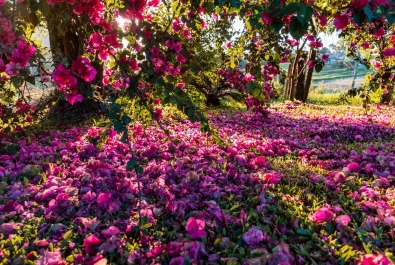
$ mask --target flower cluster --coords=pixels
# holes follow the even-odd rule
[[[59,87],[60,91],[65,91],[66,100],[71,104],[82,101],[83,97],[82,95],[78,93],[78,81],[76,75],[86,82],[92,82],[94,79],[97,73],[94,67],[90,65],[89,59],[81,57],[79,57],[72,64],[71,70],[67,69],[61,64],[59,64],[54,72],[53,71],[52,77],[54,81]]]

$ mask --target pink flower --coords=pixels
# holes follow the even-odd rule
[[[336,14],[334,17],[334,25],[337,30],[345,29],[344,28],[348,26],[349,21],[349,17],[346,15],[341,14],[343,15]]]
[[[177,54],[177,62],[181,63],[185,63],[186,62],[186,58],[181,54]]]
[[[271,184],[278,184],[280,181],[276,175],[271,173],[267,173],[264,178],[266,183]]]
[[[388,94],[389,92],[386,88],[383,90],[383,94]]]
[[[309,216],[309,219],[314,222],[317,223],[327,222],[333,219],[334,214],[331,209],[331,208],[326,207],[322,207],[315,212],[313,216]]]
[[[230,49],[232,47],[232,43],[230,42],[229,42],[226,44],[226,48]]]
[[[165,41],[165,45],[167,46],[169,50],[173,50],[177,53],[180,53],[182,49],[182,43],[180,42],[175,42],[174,39],[170,39],[172,40],[167,40]]]
[[[375,0],[375,2],[379,5],[383,5],[389,2],[387,1],[389,0]]]
[[[282,242],[274,248],[273,249],[273,257],[268,261],[268,265],[278,265],[282,264],[286,265],[295,264],[295,259],[293,255],[291,253],[289,249],[289,245],[283,242]]]
[[[263,232],[256,227],[254,226],[253,226],[245,233],[244,233],[242,237],[244,242],[248,245],[251,246],[256,246],[263,240],[264,236],[263,237]]]
[[[139,71],[140,69],[139,65],[138,67],[138,62],[136,60],[130,59],[128,62],[128,63],[130,67],[132,72]]]
[[[193,218],[195,217],[190,217],[187,222],[186,226],[186,230],[188,234],[188,236],[192,238],[193,239],[197,239],[202,238],[207,236],[207,234],[204,230],[205,226],[205,221],[203,220]]]
[[[72,75],[71,71],[67,69],[61,64],[59,64],[54,72],[52,73],[52,77],[54,81],[59,87],[60,91],[68,88],[75,89],[77,88],[77,79]]]
[[[90,136],[94,138],[98,137],[99,135],[100,130],[97,129],[93,127],[90,127],[88,130],[88,132],[89,136]]]
[[[364,138],[360,135],[357,135],[353,138],[357,141],[362,141],[363,139]]]
[[[380,28],[374,31],[373,34],[376,38],[380,38],[385,35],[385,32],[383,27],[380,27]]]
[[[63,264],[61,254],[58,252],[52,252],[46,251],[48,252],[45,252],[43,256],[42,256],[36,261],[36,265],[56,265]]]
[[[151,37],[151,31],[147,30],[146,30],[143,32],[145,39],[150,39]]]
[[[254,164],[258,165],[259,166],[263,166],[265,163],[265,157],[263,156],[259,156],[254,159]]]
[[[285,57],[281,58],[280,63],[283,63],[288,62],[288,57],[287,56],[283,56]]]
[[[362,255],[360,262],[359,260],[358,265],[392,265],[394,264],[390,261],[388,259],[386,256],[379,254],[367,254],[363,256]]]
[[[349,223],[350,221],[351,223],[351,218],[347,215],[341,215],[336,218],[336,222],[341,225],[347,226]]]
[[[70,93],[66,93],[65,96],[67,101],[72,105],[75,103],[80,102],[84,101],[83,100],[83,96],[82,95],[77,93],[75,89],[74,91]]]
[[[353,0],[352,3],[353,7],[356,9],[360,9],[364,7],[368,4],[368,0]]]
[[[325,26],[326,25],[328,21],[327,18],[325,14],[319,14],[318,12],[314,11],[316,16],[320,22],[321,27],[322,26]]]
[[[175,257],[179,255],[181,251],[183,245],[181,244],[183,243],[177,242],[170,242],[167,247],[167,252],[171,257]]]
[[[153,7],[158,7],[160,2],[159,0],[151,0],[148,2],[148,6]]]
[[[363,49],[368,49],[370,46],[371,45],[367,42],[363,42],[362,44],[361,42],[361,47],[365,48]]]
[[[273,20],[275,19],[271,18],[271,14],[269,12],[265,11],[266,12],[263,12],[262,16],[262,20],[264,24],[269,25],[273,22]]]
[[[315,36],[310,34],[307,36],[307,40],[313,42],[315,41]]]
[[[309,68],[310,69],[314,68],[315,65],[313,61],[308,61],[307,65]]]
[[[181,257],[172,258],[172,260],[171,260],[169,265],[184,265],[184,257],[180,256]]]
[[[153,103],[156,105],[159,105],[160,104],[160,100],[161,99],[158,98],[154,99]]]
[[[322,57],[323,62],[324,61],[328,61],[329,59],[329,55],[327,54],[323,54]]]
[[[1,58],[0,61],[0,73],[4,72],[5,70],[5,64],[3,60]]]
[[[88,254],[92,254],[96,246],[102,242],[100,239],[93,235],[91,235],[84,239],[84,249]]]
[[[299,45],[299,41],[292,39],[287,39],[286,41],[289,45],[294,46],[298,46]]]
[[[358,163],[354,162],[352,163],[351,163],[347,165],[347,169],[351,172],[358,172],[360,171],[360,167]]]
[[[96,202],[97,202],[99,206],[104,208],[108,207],[109,203],[110,203],[110,199],[112,196],[112,194],[110,193],[100,193],[98,197]]]
[[[120,230],[116,227],[114,226],[110,226],[110,227],[106,229],[101,232],[103,236],[107,239],[108,239],[115,235],[116,236],[120,234]]]
[[[388,57],[390,57],[395,56],[395,49],[389,48],[385,49],[383,52],[383,56]]]
[[[72,70],[85,81],[87,82],[91,82],[93,81],[95,77],[97,72],[94,67],[90,65],[90,63],[89,59],[81,57],[78,57],[77,60],[72,63]]]
[[[243,81],[247,82],[254,81],[255,80],[253,75],[249,74],[251,73],[246,73],[244,77],[243,76]]]
[[[185,87],[185,82],[181,82],[177,84],[177,88],[182,89]]]
[[[160,108],[155,107],[154,109],[153,118],[155,120],[159,120],[163,118],[162,109]]]

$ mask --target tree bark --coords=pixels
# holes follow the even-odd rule
[[[304,90],[302,101],[303,102],[305,103],[307,100],[308,96],[312,81],[312,77],[314,70],[314,68],[309,68],[307,71],[306,81],[305,85]],[[309,55],[309,61],[314,59],[316,56],[316,49],[312,48],[312,49]]]
[[[307,63],[306,61],[308,58],[307,54],[303,54],[298,63],[298,68],[297,77],[296,81],[297,81],[295,88],[296,87],[295,99],[301,101],[302,101],[304,92],[305,84],[306,73],[305,64]]]

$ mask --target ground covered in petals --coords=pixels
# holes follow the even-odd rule
[[[88,142],[88,138],[97,135],[99,128],[74,128],[63,131],[39,131],[19,140],[3,139],[22,147],[16,154],[0,154],[0,264],[173,264],[362,264],[394,264],[395,246],[395,110],[390,108],[374,109],[368,117],[361,108],[341,107],[322,107],[311,105],[282,105],[272,106],[267,117],[243,111],[211,113],[212,124],[218,130],[223,142],[218,142],[200,132],[198,123],[168,120],[165,125],[168,135],[155,125],[145,128],[138,126],[131,127],[131,145],[121,143],[113,133],[104,144],[98,147]],[[126,170],[126,164],[133,157],[144,169],[142,174]]]

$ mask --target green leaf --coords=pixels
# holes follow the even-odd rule
[[[240,8],[240,0],[230,0],[232,6],[236,8]]]
[[[123,115],[121,119],[124,124],[127,125],[133,120],[127,115]]]
[[[142,167],[138,167],[135,169],[136,173],[136,174],[141,175],[139,174],[143,174],[144,171]]]
[[[311,236],[311,232],[307,230],[299,228],[296,232],[298,233],[296,234],[307,236]]]
[[[318,74],[323,68],[323,65],[321,64],[316,64],[315,66],[315,70]]]
[[[308,29],[308,23],[307,23],[304,25],[301,24],[297,17],[293,16],[290,23],[289,28],[290,33],[293,38],[298,40],[302,37],[304,36]]]
[[[353,19],[355,23],[359,26],[362,25],[362,24],[365,20],[365,14],[363,12],[359,12],[359,13],[354,14]]]
[[[17,77],[12,77],[14,78],[11,78],[12,83],[15,88],[19,88],[19,87],[21,84],[21,78]]]
[[[138,162],[134,159],[132,159],[128,161],[126,166],[126,170],[129,171],[130,171],[136,167],[137,163]]]
[[[127,131],[125,126],[124,126],[122,122],[118,121],[117,120],[114,124],[114,130],[117,132],[123,132]]]
[[[299,9],[300,7],[300,3],[296,2],[295,2],[288,4],[284,9],[283,13],[285,14],[283,15],[288,15],[296,13]]]
[[[35,81],[36,81],[34,76],[28,75],[30,76],[28,76],[24,79],[29,83],[33,85],[37,84],[36,83]]]
[[[300,23],[303,25],[307,24],[310,19],[312,18],[313,12],[313,8],[311,6],[307,5],[302,5],[300,9],[299,9],[297,13],[297,17]]]
[[[273,31],[277,33],[279,33],[279,32],[283,27],[283,23],[281,22],[276,21],[274,22],[270,25],[270,26]]]
[[[114,103],[110,105],[109,110],[111,112],[117,113],[122,111],[121,110],[121,109],[119,104],[115,103]]]
[[[74,263],[74,255],[69,255],[66,259],[66,261],[70,263]]]
[[[373,15],[373,13],[370,7],[369,6],[365,6],[363,9],[369,22],[371,22]]]
[[[39,9],[44,16],[47,16],[50,12],[50,8],[49,4],[45,1],[40,1],[39,4]]]

